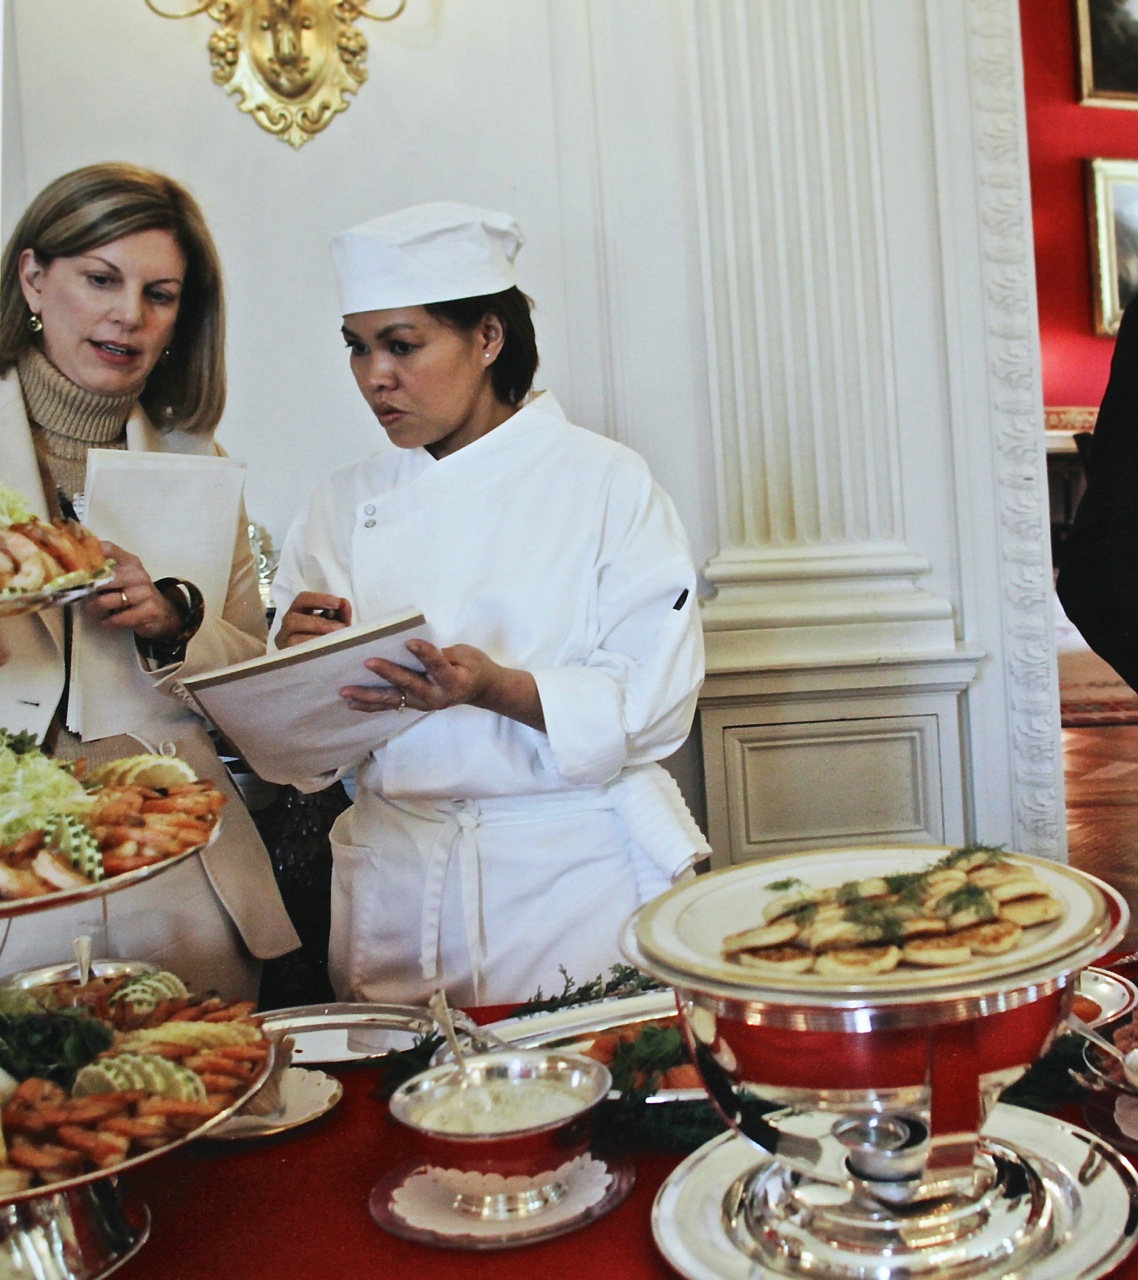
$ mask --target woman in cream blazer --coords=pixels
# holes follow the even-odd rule
[[[93,444],[135,451],[218,454],[212,431],[224,402],[222,302],[215,252],[197,206],[183,189],[160,175],[122,165],[97,165],[60,178],[32,201],[5,251],[0,271],[0,481],[20,493],[43,519],[57,514],[62,474],[80,475],[86,448]],[[170,744],[202,775],[214,778],[229,794],[219,839],[201,855],[143,884],[92,902],[0,922],[0,972],[70,959],[74,936],[90,934],[95,954],[145,959],[173,968],[197,989],[215,988],[228,996],[255,996],[259,959],[281,955],[299,945],[275,884],[269,856],[179,682],[182,677],[262,653],[265,627],[243,512],[238,523],[225,606],[173,649],[134,653],[123,665],[121,686],[140,710],[130,738],[70,745],[69,753],[104,758]],[[67,690],[65,611],[50,611],[0,620],[0,727],[48,735]],[[143,566],[147,549],[119,558],[116,576],[86,609],[106,627],[130,628],[142,641],[164,639],[151,620],[164,605]],[[106,421],[114,436],[92,440],[88,417]],[[150,419],[158,414],[170,427],[159,431]],[[114,409],[121,404],[125,420],[116,428]]]

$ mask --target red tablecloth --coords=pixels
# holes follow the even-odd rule
[[[662,1258],[651,1235],[650,1216],[655,1193],[679,1159],[634,1152],[638,1180],[627,1200],[605,1217],[564,1237],[511,1250],[460,1253],[409,1242],[378,1228],[367,1207],[371,1189],[384,1174],[411,1156],[409,1133],[388,1118],[384,1105],[371,1095],[380,1071],[358,1066],[337,1071],[344,1085],[344,1099],[330,1114],[292,1133],[254,1142],[197,1142],[134,1171],[122,1179],[128,1194],[140,1195],[152,1213],[152,1235],[139,1254],[114,1274],[124,1280],[426,1280],[461,1275],[472,1280],[564,1280],[565,1276],[617,1277],[621,1280],[665,1280],[675,1274]],[[1138,1251],[1112,1275],[1118,1280],[1138,1280]],[[1079,1125],[1081,1112],[1074,1108],[1063,1117]]]

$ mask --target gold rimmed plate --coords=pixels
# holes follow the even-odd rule
[[[1056,862],[1020,854],[1006,854],[1007,862],[1028,868],[1063,906],[1062,919],[1025,930],[1024,940],[1013,952],[998,956],[978,956],[951,969],[902,966],[888,973],[840,982],[813,973],[787,974],[743,967],[723,956],[723,938],[763,923],[763,908],[784,890],[775,887],[792,878],[811,889],[833,888],[850,881],[929,869],[951,849],[925,845],[835,849],[790,855],[710,873],[672,889],[641,908],[635,919],[635,940],[647,959],[675,973],[740,989],[763,988],[795,995],[824,994],[839,989],[844,997],[864,991],[875,995],[908,994],[996,980],[1055,962],[1101,941],[1106,946],[1113,923],[1108,898],[1095,880]]]

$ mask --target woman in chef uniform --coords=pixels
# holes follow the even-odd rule
[[[283,647],[414,604],[434,627],[439,646],[410,640],[408,667],[373,659],[341,696],[362,714],[395,708],[429,712],[376,747],[359,769],[356,801],[335,827],[330,975],[341,999],[420,1002],[441,985],[456,1003],[498,1003],[561,990],[565,973],[582,984],[621,960],[618,935],[629,914],[708,847],[660,760],[676,750],[689,732],[704,668],[691,550],[672,504],[632,450],[568,422],[551,392],[530,393],[538,357],[527,298],[516,287],[514,260],[523,238],[511,216],[442,202],[408,209],[355,227],[332,240],[350,366],[361,392],[394,446],[327,477],[288,535],[275,581],[277,645]]]

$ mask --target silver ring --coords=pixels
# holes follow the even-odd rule
[[[400,701],[397,707],[397,711],[402,712],[406,709],[407,703],[406,691],[400,691]]]
[[[118,593],[120,594],[121,606],[124,610],[130,607],[130,603],[124,588]]]

